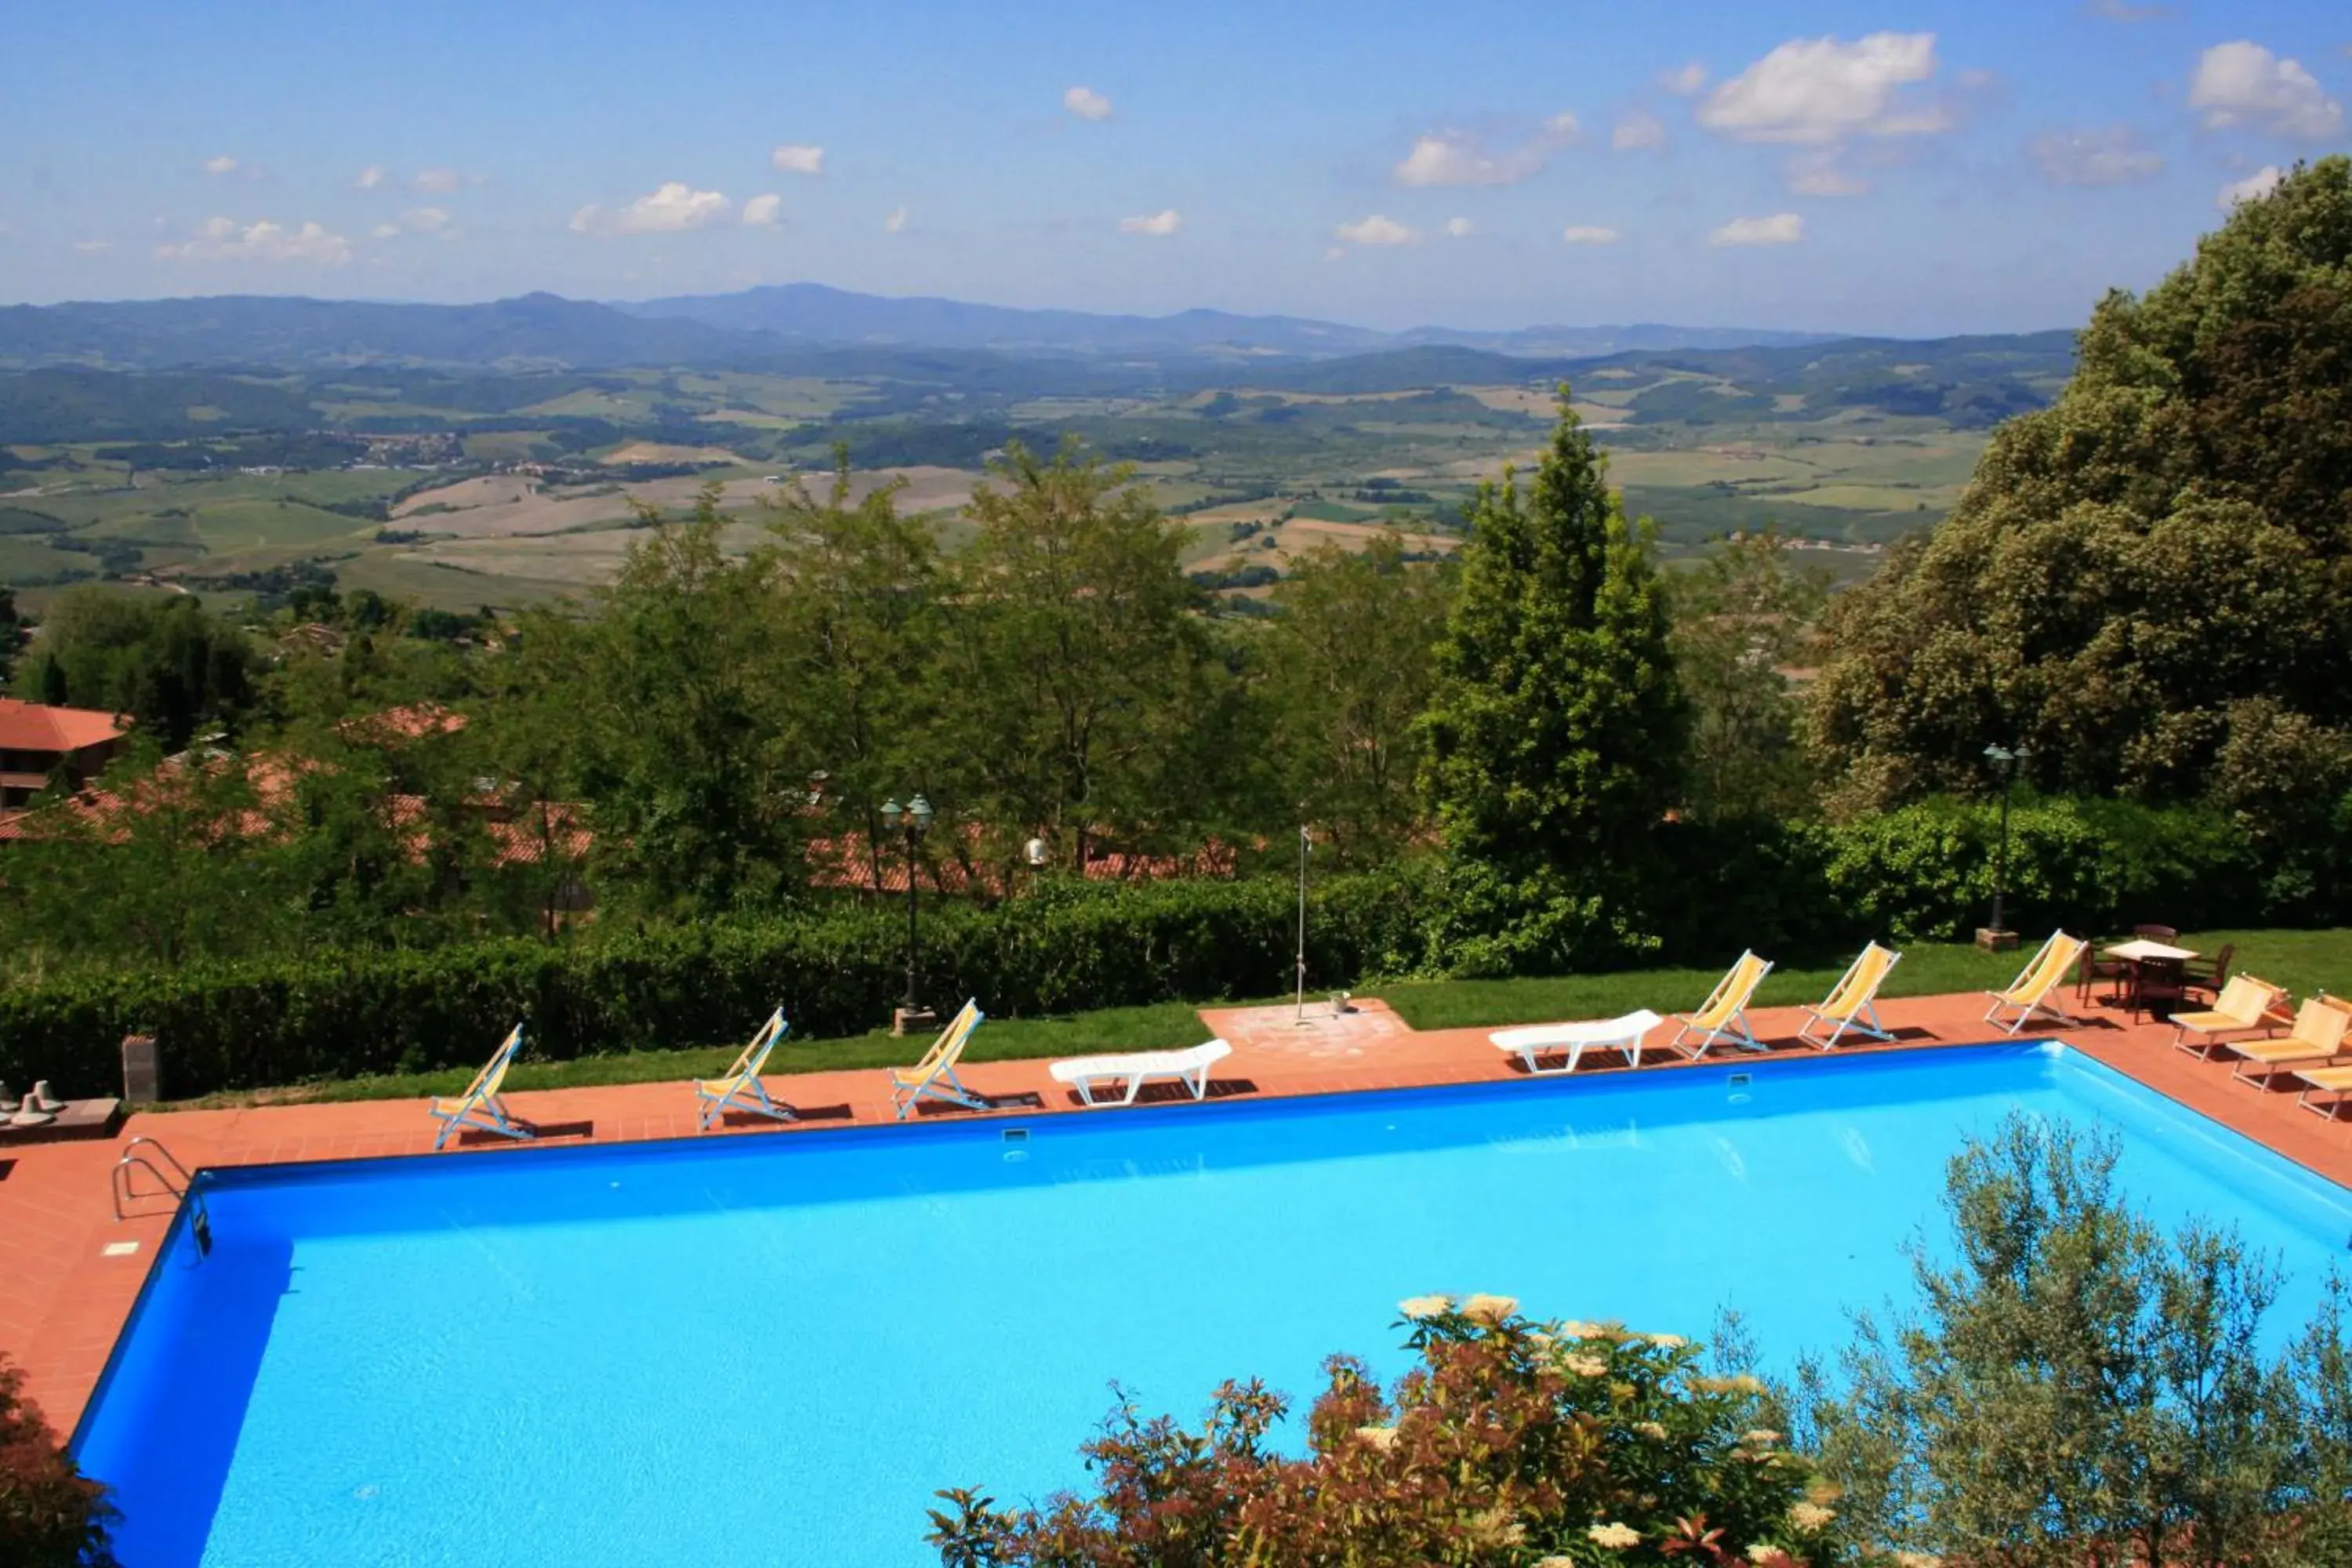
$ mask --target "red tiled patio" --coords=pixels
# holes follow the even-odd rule
[[[158,1138],[189,1168],[428,1153],[436,1128],[419,1100],[133,1114],[112,1140],[0,1148],[0,1350],[26,1371],[29,1394],[60,1431],[71,1428],[89,1399],[168,1225],[169,1199],[134,1204],[135,1218],[113,1219],[109,1173],[132,1137]],[[1235,1047],[1217,1070],[1212,1097],[1296,1095],[1506,1079],[1524,1070],[1487,1041],[1486,1028],[1415,1031],[1375,1000],[1343,1019],[1319,1005],[1297,1026],[1290,1009],[1204,1010],[1203,1019]],[[2227,1059],[2205,1063],[2170,1047],[2170,1026],[2095,1019],[2081,1028],[2044,1031],[2326,1177],[2352,1185],[2352,1130],[2295,1109],[2292,1095],[2231,1082]],[[513,1110],[544,1128],[578,1129],[551,1142],[625,1142],[695,1136],[694,1096],[687,1084],[672,1082],[512,1094]],[[807,1135],[893,1120],[884,1072],[867,1069],[774,1076],[768,1082],[778,1099],[814,1113],[803,1122],[730,1124],[722,1135]],[[1841,1047],[1841,1053],[1982,1043],[1995,1033],[1980,1021],[1985,998],[1973,994],[1894,1000],[1881,1005],[1896,1045]],[[1066,1113],[1079,1109],[1074,1095],[1034,1059],[968,1066],[965,1081],[1006,1106],[993,1112],[924,1112],[932,1115]],[[1799,1009],[1760,1009],[1752,1016],[1777,1056],[1809,1054],[1793,1037],[1804,1017]],[[1687,1066],[1676,1053],[1650,1051],[1640,1071],[1679,1070]],[[496,1147],[509,1158],[531,1158],[528,1147],[469,1137],[466,1152]],[[1625,1070],[1608,1054],[1579,1069],[1585,1073]],[[1176,1089],[1158,1085],[1146,1100],[1162,1101]]]

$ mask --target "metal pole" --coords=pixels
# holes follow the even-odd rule
[[[904,1006],[908,1015],[918,1011],[917,982],[918,923],[919,900],[916,847],[918,835],[909,827],[906,836],[908,884],[908,926],[907,968],[907,987]]]
[[[1297,904],[1297,941],[1295,969],[1296,994],[1295,1024],[1304,1024],[1304,979],[1307,969],[1305,951],[1307,858],[1310,842],[1309,830],[1302,824],[1299,834],[1298,890]]]
[[[2004,789],[2000,821],[1996,864],[1996,874],[1991,919],[1991,929],[1996,934],[2003,931],[2003,899],[2005,885],[2005,866],[2010,812],[2017,760],[2012,756],[2007,763],[2004,774]]]

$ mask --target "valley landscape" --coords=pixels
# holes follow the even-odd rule
[[[1397,528],[1414,552],[1450,551],[1475,484],[1535,458],[1565,380],[1634,511],[1653,517],[1666,558],[1688,557],[1726,535],[1770,528],[1805,542],[1839,580],[1859,577],[1883,545],[1949,510],[1993,423],[2053,397],[2073,361],[2070,332],[1910,342],[1652,327],[1383,334],[1327,323],[1192,313],[1160,319],[1008,310],[810,288],[613,307],[537,296],[477,307],[387,306],[295,300],[175,300],[0,310],[0,574],[34,607],[60,587],[92,581],[230,604],[307,580],[467,612],[583,595],[609,578],[647,512],[675,516],[714,485],[741,548],[761,538],[761,504],[845,452],[863,486],[888,483],[954,547],[960,509],[1008,442],[1050,450],[1066,438],[1133,468],[1157,504],[1187,523],[1187,564],[1229,595],[1259,594],[1302,551]]]

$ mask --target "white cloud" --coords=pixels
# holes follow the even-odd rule
[[[2283,171],[2277,165],[2267,165],[2250,175],[2222,186],[2217,196],[2217,205],[2225,213],[2243,202],[2257,199],[2270,193],[2283,178]]]
[[[903,205],[893,209],[884,221],[883,227],[886,233],[895,234],[902,232],[907,226],[909,216],[908,208]]]
[[[85,254],[99,254],[112,249],[112,241],[101,239],[76,241],[72,247],[75,251]]]
[[[621,209],[609,210],[592,204],[576,210],[570,222],[571,230],[581,234],[616,235],[677,232],[705,227],[726,220],[732,205],[721,192],[695,190],[684,182],[668,182]]]
[[[745,226],[772,226],[779,224],[781,216],[781,197],[773,194],[763,194],[745,200],[741,209],[740,221]]]
[[[1112,113],[1112,103],[1107,97],[1083,86],[1072,86],[1062,95],[1062,105],[1066,111],[1086,121],[1097,121],[1108,119]]]
[[[1359,221],[1340,226],[1334,231],[1337,239],[1359,246],[1393,246],[1410,243],[1418,237],[1416,230],[1380,214],[1373,214]]]
[[[1456,238],[1466,237],[1475,233],[1475,226],[1470,219],[1463,216],[1455,216],[1448,219],[1444,226],[1444,231],[1448,237]]]
[[[1900,89],[1929,80],[1936,71],[1935,35],[1880,32],[1847,44],[1832,37],[1787,41],[1711,93],[1696,110],[1700,123],[1741,141],[1822,145],[1856,135],[1888,136],[1929,133],[1950,128],[1950,116],[1936,104],[1909,101]]]
[[[1612,227],[1593,226],[1570,226],[1562,231],[1561,238],[1563,243],[1572,246],[1603,246],[1615,244],[1621,237],[1618,230]]]
[[[1843,197],[1867,194],[1872,188],[1868,182],[1848,171],[1841,163],[1836,147],[1804,152],[1791,157],[1786,173],[1790,194],[1814,197]]]
[[[380,185],[386,176],[386,171],[380,166],[371,165],[361,170],[354,181],[355,188],[365,190],[373,189]]]
[[[1161,237],[1175,234],[1181,226],[1181,215],[1175,209],[1170,208],[1154,215],[1123,218],[1118,226],[1120,233]]]
[[[2201,54],[2187,100],[2190,109],[2202,111],[2202,122],[2210,129],[2249,128],[2290,140],[2316,141],[2333,137],[2343,127],[2343,108],[2296,59],[2280,58],[2256,43],[2242,40],[2211,47]]]
[[[2027,154],[2053,184],[2068,186],[2099,186],[2129,184],[2156,177],[2164,169],[2164,161],[2131,127],[2120,125],[2102,129],[2044,132],[2027,144]]]
[[[1574,114],[1564,112],[1548,118],[1534,134],[1513,147],[1495,148],[1469,132],[1446,130],[1419,136],[1406,157],[1392,170],[1396,183],[1408,186],[1504,185],[1518,183],[1542,171],[1554,153],[1578,140],[1580,129]]]
[[[446,209],[436,206],[421,206],[404,211],[396,221],[379,223],[371,230],[372,237],[382,239],[410,234],[455,238],[457,232],[452,216]]]
[[[770,158],[772,166],[776,172],[814,176],[822,175],[825,150],[821,146],[810,144],[780,144],[772,149]]]
[[[245,226],[225,216],[215,216],[200,226],[194,237],[184,242],[157,246],[154,253],[158,259],[194,262],[244,260],[342,265],[351,259],[352,247],[345,237],[327,231],[317,222],[306,222],[292,230],[266,218]]]
[[[1647,110],[1636,109],[1621,115],[1614,125],[1612,135],[1612,147],[1619,151],[1654,149],[1664,145],[1667,139],[1666,128],[1662,121]]]
[[[239,166],[238,162],[235,157],[224,154],[208,159],[203,164],[204,171],[209,174],[223,175],[235,172]]]
[[[1769,216],[1737,218],[1709,233],[1707,243],[1715,247],[1745,247],[1794,244],[1803,240],[1804,229],[1801,216],[1793,213],[1782,213]]]
[[[1676,68],[1662,73],[1659,79],[1660,87],[1671,94],[1686,97],[1694,96],[1703,89],[1710,73],[1702,62],[1692,60]]]
[[[413,189],[423,194],[446,194],[458,190],[466,181],[458,171],[444,168],[424,169],[413,176],[410,183]]]

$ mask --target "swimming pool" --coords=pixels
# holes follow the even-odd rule
[[[1901,1244],[1937,1224],[1945,1157],[2014,1108],[2110,1126],[2123,1139],[2122,1184],[2167,1225],[2194,1213],[2231,1220],[2286,1266],[2281,1326],[2301,1318],[2352,1233],[2352,1195],[2063,1047],[2022,1044],[1144,1110],[208,1173],[199,1180],[215,1244],[205,1257],[175,1227],[75,1442],[85,1468],[117,1488],[128,1568],[293,1564],[925,1563],[925,1510],[937,1488],[971,1483],[1011,1501],[1081,1481],[1076,1452],[1122,1384],[1146,1408],[1196,1418],[1219,1380],[1252,1374],[1306,1396],[1325,1354],[1346,1349],[1396,1372],[1395,1302],[1431,1290],[1511,1292],[1535,1315],[1604,1318],[1701,1337],[1733,1306],[1773,1366],[1843,1342],[1845,1310],[1910,1292]]]

